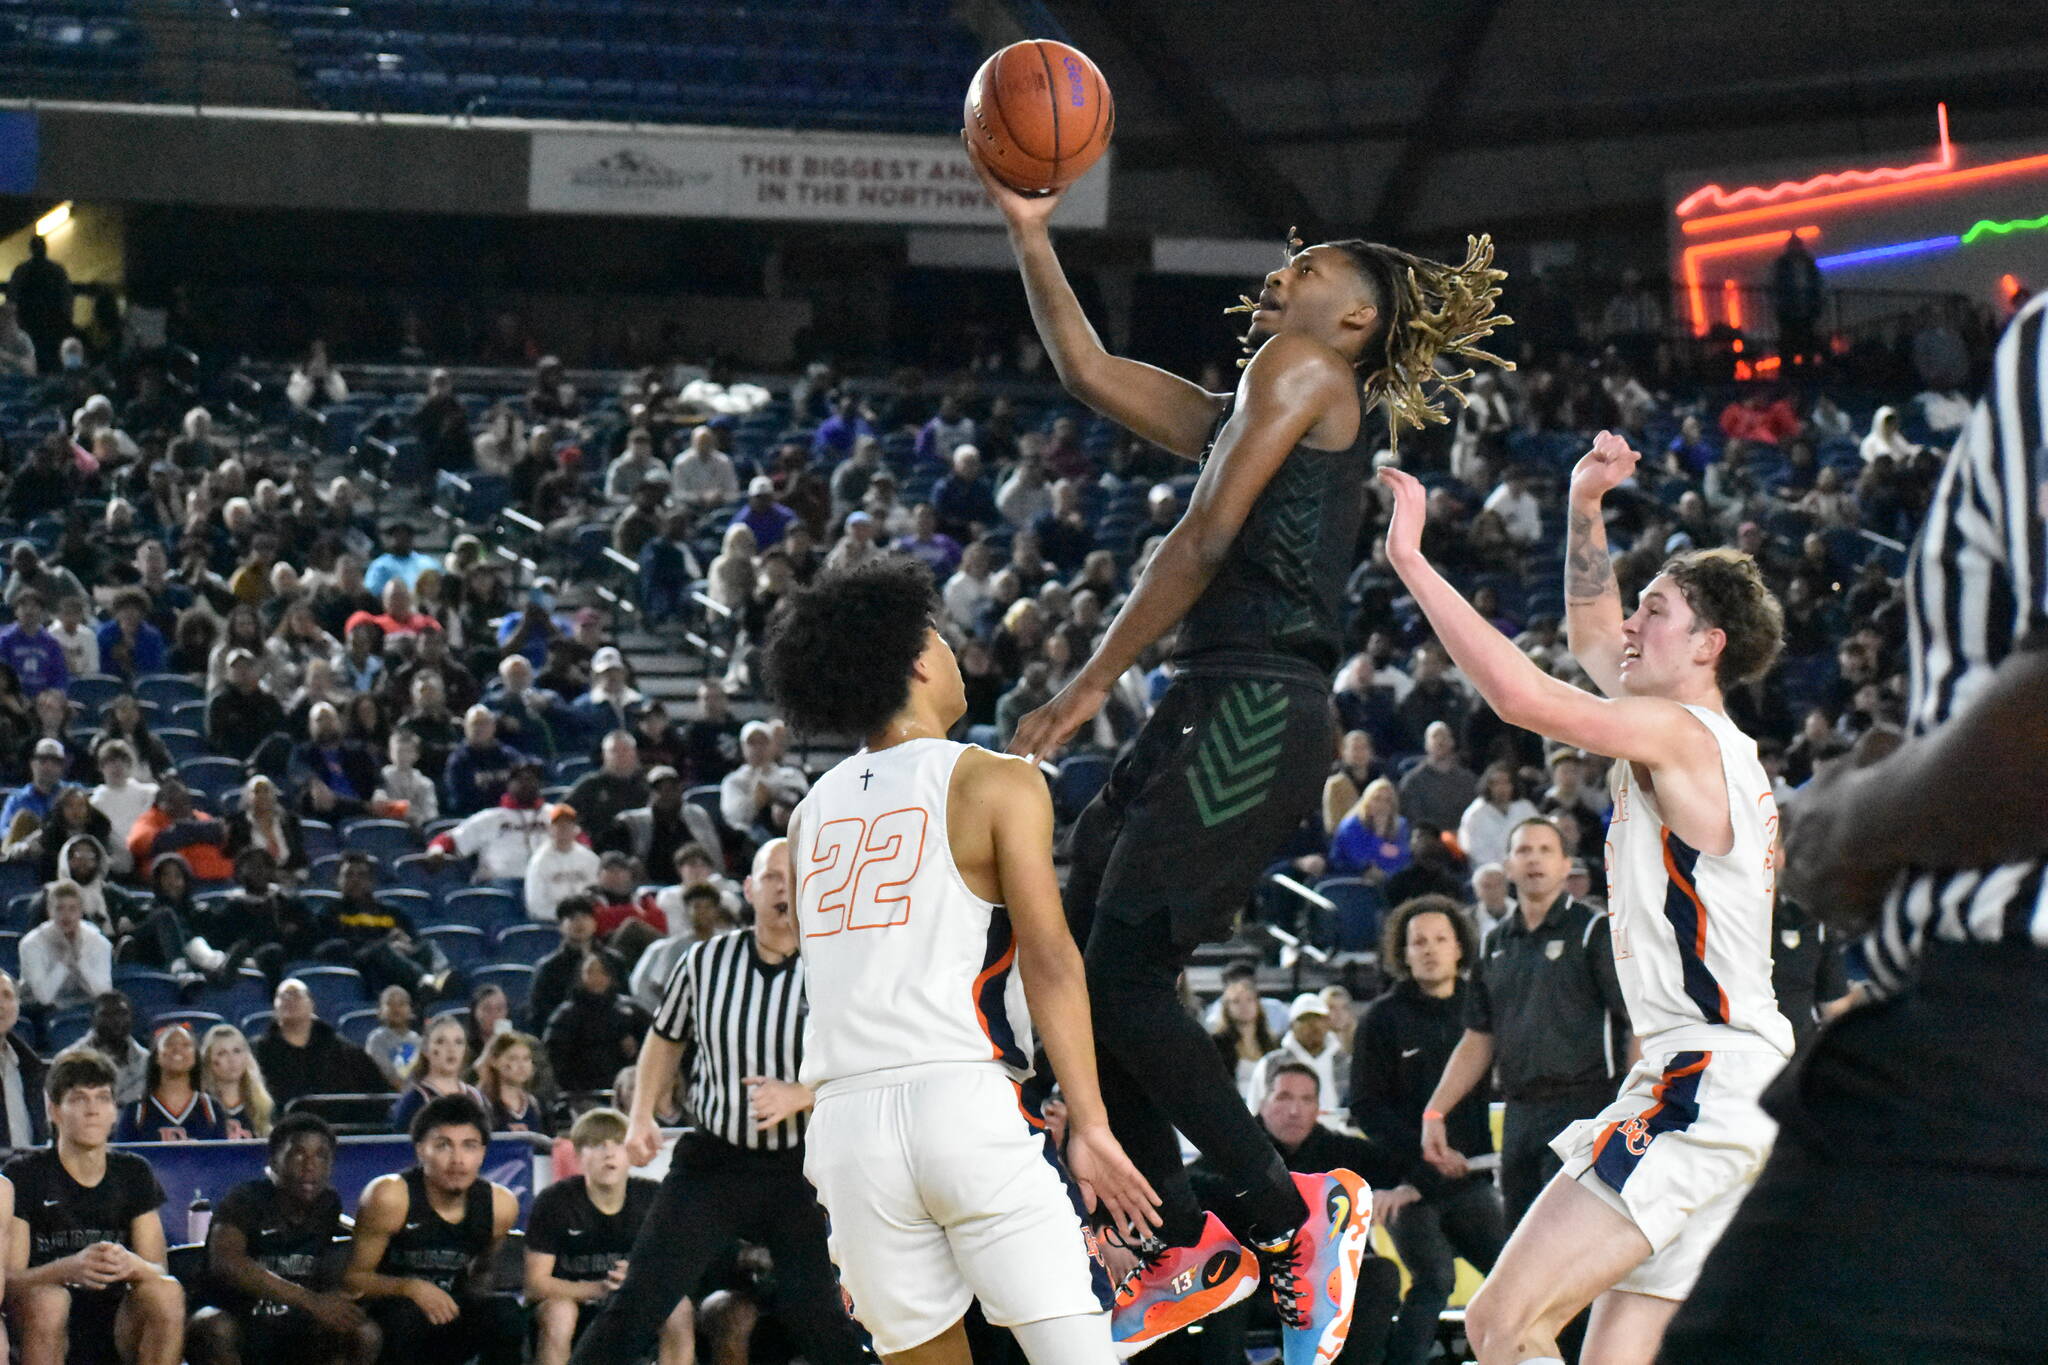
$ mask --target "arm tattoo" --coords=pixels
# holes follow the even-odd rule
[[[1594,534],[1600,528],[1592,516],[1575,508],[1569,514],[1566,575],[1566,595],[1570,602],[1591,602],[1610,595],[1620,597],[1612,564],[1602,544],[1594,543]]]

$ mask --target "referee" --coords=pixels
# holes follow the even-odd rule
[[[659,1150],[653,1107],[688,1052],[692,1057],[685,1083],[695,1125],[678,1140],[668,1171],[630,1255],[627,1277],[576,1347],[571,1365],[617,1365],[653,1355],[662,1323],[738,1238],[765,1247],[774,1259],[776,1308],[811,1365],[849,1365],[867,1359],[858,1330],[845,1312],[827,1251],[825,1217],[802,1170],[803,1116],[811,1096],[793,1081],[800,1067],[805,1001],[797,932],[791,917],[787,842],[778,838],[760,847],[744,888],[756,925],[697,943],[680,959],[640,1056],[626,1148],[637,1166]]]
[[[1963,1365],[2040,1359],[2048,1331],[2048,1017],[2048,863],[2048,420],[2048,295],[2019,312],[1998,345],[1990,384],[1941,474],[1906,577],[1911,666],[1908,738],[1888,758],[1856,771],[1823,771],[1786,806],[1784,890],[1843,925],[1871,930],[1863,946],[1877,1003],[1852,1009],[1824,1027],[1764,1096],[1764,1106],[1782,1125],[1774,1152],[1667,1332],[1662,1360],[1678,1365],[1749,1360]]]

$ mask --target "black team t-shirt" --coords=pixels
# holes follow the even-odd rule
[[[383,1275],[426,1280],[457,1299],[467,1297],[476,1261],[488,1251],[494,1238],[493,1185],[480,1176],[466,1192],[463,1218],[451,1223],[435,1211],[425,1186],[423,1170],[415,1165],[401,1174],[410,1200],[403,1228],[391,1236],[382,1262],[376,1270]]]
[[[588,1192],[585,1177],[578,1175],[551,1185],[534,1200],[525,1242],[530,1251],[555,1255],[554,1276],[567,1281],[595,1281],[604,1279],[614,1264],[628,1256],[636,1236],[649,1213],[659,1184],[645,1177],[628,1177],[625,1201],[617,1214],[607,1215],[598,1210]]]
[[[15,1186],[15,1215],[29,1226],[28,1266],[34,1268],[62,1259],[103,1241],[130,1247],[130,1229],[134,1218],[159,1209],[166,1197],[148,1163],[139,1156],[113,1149],[106,1151],[106,1172],[98,1184],[89,1188],[77,1182],[63,1166],[53,1144],[18,1156],[7,1162],[3,1172]],[[107,1292],[77,1289],[79,1293]]]
[[[330,1287],[320,1281],[329,1250],[340,1230],[342,1209],[339,1193],[327,1188],[295,1222],[275,1183],[266,1177],[238,1185],[225,1196],[213,1217],[211,1230],[231,1225],[242,1232],[248,1256],[268,1272],[315,1292]],[[287,1304],[268,1299],[252,1300],[223,1285],[217,1287],[224,1306],[250,1317],[280,1317],[292,1311]]]

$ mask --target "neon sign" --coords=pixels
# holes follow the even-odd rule
[[[1853,169],[1817,175],[1805,181],[1787,181],[1771,187],[1749,186],[1730,192],[1710,183],[1680,201],[1675,210],[1676,217],[1688,218],[1711,200],[1713,208],[1732,210],[1746,204],[1763,205],[1794,199],[1825,190],[1896,182],[1951,169],[1955,163],[1954,149],[1949,136],[1948,114],[1945,103],[1937,104],[1938,141],[1939,151],[1933,160],[1902,168]]]

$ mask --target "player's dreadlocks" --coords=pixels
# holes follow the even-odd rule
[[[1397,452],[1400,429],[1448,422],[1439,397],[1447,391],[1463,405],[1470,402],[1458,385],[1475,374],[1471,368],[1446,376],[1434,367],[1439,356],[1485,361],[1510,371],[1514,364],[1478,347],[1478,343],[1513,319],[1493,312],[1506,272],[1492,267],[1493,245],[1489,235],[1468,236],[1466,260],[1455,266],[1425,259],[1386,245],[1353,239],[1327,244],[1346,253],[1370,285],[1382,315],[1376,345],[1369,345],[1357,364],[1364,377],[1368,404],[1384,405],[1389,415],[1391,440]],[[1243,295],[1240,304],[1225,311],[1250,313],[1257,305]],[[1303,241],[1290,229],[1289,256],[1303,249]],[[1247,352],[1252,350],[1249,336],[1243,339]]]

